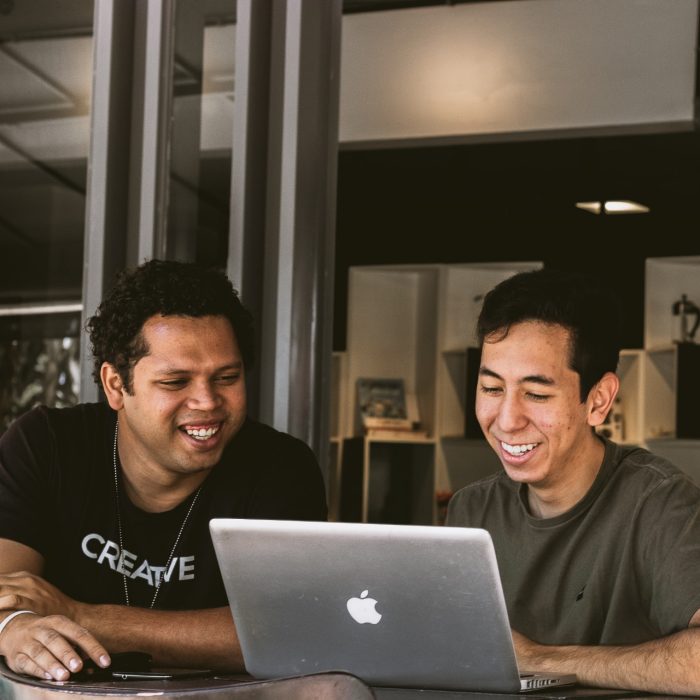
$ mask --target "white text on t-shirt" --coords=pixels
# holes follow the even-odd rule
[[[121,548],[114,541],[107,539],[96,533],[90,533],[82,539],[82,551],[88,558],[97,560],[98,564],[107,564],[111,569],[132,579],[142,578],[151,586],[155,587],[159,585],[162,578],[165,583],[169,582],[176,571],[176,578],[181,581],[195,579],[195,555],[187,556],[173,557],[168,567],[151,565],[145,557],[140,563],[138,555]]]

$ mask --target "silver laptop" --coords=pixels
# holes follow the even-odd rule
[[[443,527],[225,519],[213,519],[209,525],[248,672],[257,678],[271,678],[340,670],[352,673],[371,685],[472,691],[517,692],[575,683],[575,675],[519,674],[491,536],[482,529]]]

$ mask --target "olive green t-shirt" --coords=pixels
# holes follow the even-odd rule
[[[606,440],[604,462],[589,492],[570,511],[550,519],[538,519],[528,512],[526,487],[512,482],[503,471],[458,491],[449,503],[447,525],[485,528],[492,535],[512,628],[543,644],[636,644],[684,629],[700,606],[700,488],[667,461],[639,448],[622,447]]]

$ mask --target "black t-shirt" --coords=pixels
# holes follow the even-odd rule
[[[112,455],[116,415],[106,404],[84,404],[68,409],[36,408],[15,421],[0,441],[0,537],[23,543],[41,553],[45,560],[44,577],[70,597],[88,603],[125,603],[123,576],[126,572],[130,605],[149,607],[158,583],[162,579],[155,607],[161,609],[200,609],[228,605],[209,533],[209,519],[216,517],[323,520],[327,517],[324,482],[312,451],[302,441],[249,419],[225,449],[221,460],[205,480],[167,571],[166,562],[193,498],[189,498],[171,511],[150,514],[135,507],[122,491],[120,497],[123,550],[119,545]]]

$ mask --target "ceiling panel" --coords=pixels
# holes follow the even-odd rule
[[[72,36],[92,33],[94,0],[3,0],[0,6],[0,41],[31,37],[54,36]]]
[[[5,115],[28,110],[41,110],[70,109],[74,103],[62,92],[51,83],[9,54],[0,48],[0,74],[3,78],[0,82],[0,119]]]

